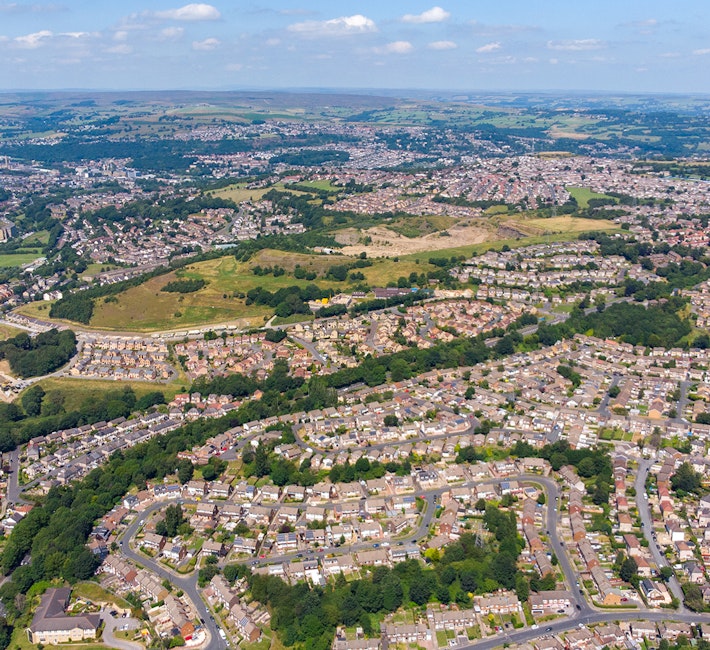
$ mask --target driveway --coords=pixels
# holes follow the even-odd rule
[[[110,610],[105,609],[101,613],[101,618],[105,625],[102,638],[105,645],[122,650],[143,650],[144,646],[139,643],[117,638],[114,634],[115,631],[135,630],[141,627],[141,622],[137,619],[130,617],[123,618],[111,616]]]

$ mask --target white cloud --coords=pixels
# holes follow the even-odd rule
[[[161,30],[159,36],[161,40],[166,41],[175,41],[180,39],[184,34],[185,30],[181,27],[170,26],[165,28]]]
[[[548,41],[547,46],[548,49],[560,51],[585,51],[602,49],[606,46],[603,41],[596,39],[579,39],[575,40]]]
[[[374,48],[374,51],[379,54],[405,54],[413,51],[414,47],[409,41],[396,41],[386,44],[385,46]]]
[[[306,21],[292,24],[288,28],[289,31],[308,36],[333,36],[368,33],[378,31],[375,22],[369,18],[360,14],[340,17],[322,21]]]
[[[439,6],[436,6],[419,14],[407,14],[402,17],[403,22],[415,24],[422,24],[443,22],[449,18],[451,14]]]
[[[494,52],[501,49],[502,46],[500,42],[492,42],[479,47],[476,50],[477,53],[489,53]]]
[[[28,4],[20,4],[16,2],[2,2],[0,5],[0,12],[7,13],[53,13],[66,10],[65,6],[54,4],[49,4],[45,5],[32,3]]]
[[[37,32],[17,37],[14,40],[18,47],[29,49],[35,49],[41,46],[45,41],[53,36],[52,32],[48,30],[42,30]]]
[[[121,43],[111,47],[107,49],[107,52],[114,54],[118,54],[125,55],[132,53],[133,49],[131,46],[125,43]]]
[[[177,8],[154,12],[155,17],[163,19],[185,21],[191,22],[220,20],[221,14],[218,9],[211,5],[202,3],[193,3]]]
[[[281,44],[281,40],[278,38],[273,37],[275,38],[270,38],[264,43],[268,46],[272,47],[277,46]]]
[[[244,68],[243,64],[239,63],[231,63],[226,66],[226,69],[229,71],[237,72],[242,70]]]
[[[442,41],[437,41],[431,42],[427,45],[428,49],[441,51],[446,50],[450,50],[455,49],[459,46],[455,42],[451,41],[444,40]]]
[[[120,30],[115,32],[113,36],[113,40],[120,42],[127,40],[128,36],[128,32],[124,30]]]
[[[198,51],[210,51],[215,49],[221,45],[221,42],[216,38],[208,38],[201,41],[193,41],[192,45],[192,49]]]
[[[703,48],[701,49],[697,49],[692,52],[694,53],[692,54],[701,56],[710,54],[710,48]]]

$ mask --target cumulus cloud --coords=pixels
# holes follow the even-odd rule
[[[43,30],[25,35],[16,37],[14,40],[17,46],[26,49],[36,49],[43,45],[47,40],[52,38],[53,32],[46,30]]]
[[[192,49],[196,51],[211,51],[215,49],[221,45],[221,42],[216,38],[207,38],[201,41],[193,41],[192,45]]]
[[[578,39],[574,40],[547,41],[547,48],[551,50],[564,51],[585,51],[596,50],[604,48],[606,44],[602,41],[597,39]]]
[[[456,49],[458,46],[455,42],[446,40],[441,41],[437,41],[431,42],[427,45],[428,49],[435,50],[439,50],[439,51]]]
[[[202,3],[191,3],[179,8],[168,9],[168,10],[154,12],[155,17],[162,19],[192,22],[220,20],[221,14],[218,9],[211,5]]]
[[[697,49],[692,52],[694,53],[692,54],[701,56],[710,54],[710,48],[703,48],[701,49]]]
[[[500,42],[491,42],[477,48],[476,51],[478,53],[489,53],[494,52],[501,49],[502,46]]]
[[[391,42],[381,47],[374,48],[374,51],[379,54],[405,54],[413,51],[414,47],[409,41],[396,41],[395,42]]]
[[[361,14],[356,14],[351,16],[345,16],[322,21],[306,21],[292,24],[288,28],[289,31],[308,36],[338,36],[343,35],[368,33],[377,31],[376,23],[371,19]]]
[[[166,41],[174,41],[178,40],[183,37],[185,30],[181,27],[170,26],[165,28],[160,31],[160,39]]]
[[[436,6],[419,14],[407,14],[402,17],[403,22],[414,24],[422,24],[443,22],[449,18],[451,14],[439,6]]]

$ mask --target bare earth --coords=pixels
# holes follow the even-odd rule
[[[447,230],[450,236],[442,236],[438,233],[433,233],[415,238],[407,238],[384,227],[373,227],[363,231],[357,231],[350,229],[338,232],[335,237],[338,242],[345,244],[342,253],[346,255],[357,255],[365,250],[369,257],[391,257],[481,243],[491,239],[492,232],[478,225],[456,225]],[[373,241],[367,245],[357,242],[368,235]]]

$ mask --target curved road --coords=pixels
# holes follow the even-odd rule
[[[146,519],[154,512],[169,506],[170,502],[159,502],[152,505],[140,513],[128,527],[119,541],[119,547],[122,554],[137,564],[148,567],[150,571],[167,580],[178,589],[182,590],[191,600],[197,613],[204,621],[209,634],[207,642],[203,647],[207,650],[224,650],[228,645],[220,638],[218,626],[201,597],[197,585],[197,575],[182,576],[170,570],[152,559],[137,553],[130,548],[130,541],[135,535]],[[194,504],[195,502],[181,500],[180,503]]]

